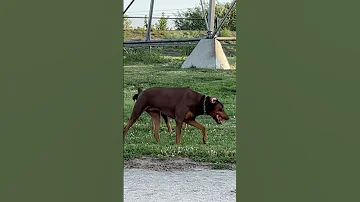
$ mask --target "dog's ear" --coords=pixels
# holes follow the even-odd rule
[[[217,98],[210,98],[210,103],[215,104],[217,102]]]

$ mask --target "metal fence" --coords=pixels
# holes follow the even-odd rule
[[[214,22],[214,29],[217,39],[221,42],[224,52],[228,59],[230,65],[236,66],[236,32],[225,29],[216,32],[217,30],[224,22],[235,21],[235,19],[228,19],[224,20],[216,17],[211,18],[213,21],[207,21],[203,18],[190,18],[176,17],[180,15],[167,13],[162,16],[151,14],[151,18],[150,22],[148,14],[140,15],[132,15],[124,16],[124,55],[135,53],[154,54],[169,57],[179,57],[188,56],[202,38],[209,37],[209,23]],[[148,31],[148,23],[151,22],[151,32]]]

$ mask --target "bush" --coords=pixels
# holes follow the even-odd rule
[[[220,36],[223,37],[232,37],[233,35],[231,31],[227,29],[224,29],[220,31]]]
[[[124,49],[124,64],[126,65],[134,63],[151,64],[158,64],[171,62],[171,60],[170,59],[163,56],[155,51],[150,51],[148,47],[144,48],[145,47],[141,47],[139,48],[128,48]]]

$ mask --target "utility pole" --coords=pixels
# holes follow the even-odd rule
[[[236,3],[236,0],[233,0],[233,1],[230,8],[228,10],[220,23],[217,27],[215,31],[212,35],[213,38],[217,33],[218,33],[222,26],[225,21],[230,13],[233,9]]]
[[[214,30],[215,12],[215,5],[216,1],[214,0],[209,0],[209,5],[208,22],[209,27],[208,32],[208,38],[210,39],[214,37],[212,35]]]
[[[146,41],[150,40],[151,38],[151,25],[153,12],[154,0],[151,0],[150,5],[149,15],[148,24],[147,30]]]
[[[149,15],[148,24],[147,30],[146,41],[149,41],[151,38],[151,25],[153,12],[154,0],[151,0],[150,5]],[[149,46],[149,52],[151,55],[151,46]]]

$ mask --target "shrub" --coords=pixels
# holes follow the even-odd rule
[[[148,47],[139,47],[141,48],[135,47],[137,48],[126,48],[124,51],[124,63],[125,65],[133,63],[152,64],[157,64],[166,63],[170,62],[170,59],[163,56],[155,51],[150,51]]]
[[[233,35],[231,31],[227,29],[224,29],[220,31],[220,36],[223,37],[232,37]]]

